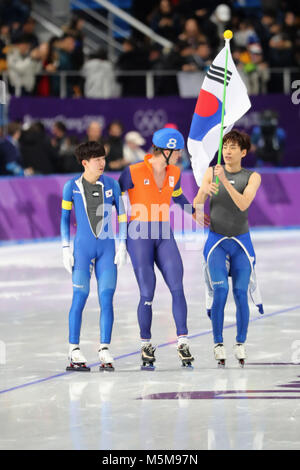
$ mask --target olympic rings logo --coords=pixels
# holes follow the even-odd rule
[[[134,125],[145,138],[151,135],[156,131],[162,128],[168,121],[168,115],[164,109],[153,110],[152,108],[147,110],[140,110],[136,111],[134,115],[133,120]]]

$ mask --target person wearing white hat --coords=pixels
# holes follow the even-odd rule
[[[125,136],[125,142],[123,150],[123,154],[126,164],[131,164],[136,163],[144,159],[145,151],[141,148],[146,142],[144,138],[138,132],[134,131],[129,131]]]
[[[230,26],[231,16],[231,11],[230,7],[226,4],[219,4],[214,11],[210,18],[211,21],[216,24],[219,38],[223,38],[223,34],[225,29],[230,29],[229,24]]]

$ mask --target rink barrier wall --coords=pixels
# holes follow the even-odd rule
[[[53,175],[49,176],[17,177],[12,178],[8,177],[0,178],[0,190],[2,196],[0,202],[0,241],[11,241],[41,239],[50,239],[59,237],[60,231],[61,204],[63,187],[66,181],[75,175]],[[256,197],[249,210],[249,219],[250,227],[275,227],[300,226],[300,212],[299,208],[300,194],[300,187],[299,183],[300,169],[274,171],[270,170],[260,171],[262,178],[262,183]],[[173,209],[172,228],[176,231],[181,231],[183,226],[187,232],[191,229],[191,215],[182,212],[181,208],[175,205]],[[191,171],[182,172],[182,189],[188,200],[193,201],[198,189]],[[74,235],[76,230],[74,213],[72,209],[71,224],[71,234]],[[118,179],[119,173],[109,173],[113,178]],[[113,225],[116,230],[117,226],[115,215]],[[209,213],[208,204],[205,212]]]

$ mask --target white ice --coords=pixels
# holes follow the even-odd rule
[[[120,271],[115,299],[115,320],[111,350],[115,358],[115,373],[98,372],[99,311],[95,280],[91,281],[91,293],[84,312],[81,347],[91,366],[91,373],[66,373],[68,346],[68,313],[72,293],[71,278],[62,266],[60,242],[0,246],[0,449],[198,449],[300,449],[300,230],[253,231],[253,239],[257,257],[257,271],[265,307],[265,315],[261,316],[250,301],[251,315],[247,345],[248,360],[245,369],[240,369],[234,357],[232,348],[235,341],[235,309],[231,294],[227,304],[224,335],[228,358],[226,370],[217,369],[213,354],[211,324],[205,312],[201,244],[179,241],[185,269],[184,283],[189,312],[188,321],[191,350],[195,357],[194,371],[181,369],[176,350],[174,324],[171,311],[171,297],[159,273],[153,311],[153,342],[157,347],[155,372],[140,371],[139,340],[137,317],[138,290],[130,262]]]

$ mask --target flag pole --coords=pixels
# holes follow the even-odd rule
[[[229,48],[229,43],[233,36],[233,34],[231,30],[227,30],[224,32],[225,46],[226,44],[225,66],[224,83],[223,92],[222,111],[221,118],[221,122],[220,139],[219,144],[218,155],[217,164],[221,164],[222,153],[223,135],[224,125],[225,105],[226,97],[227,75],[228,62]],[[219,178],[217,176],[216,178],[216,184],[220,183],[219,182]]]

